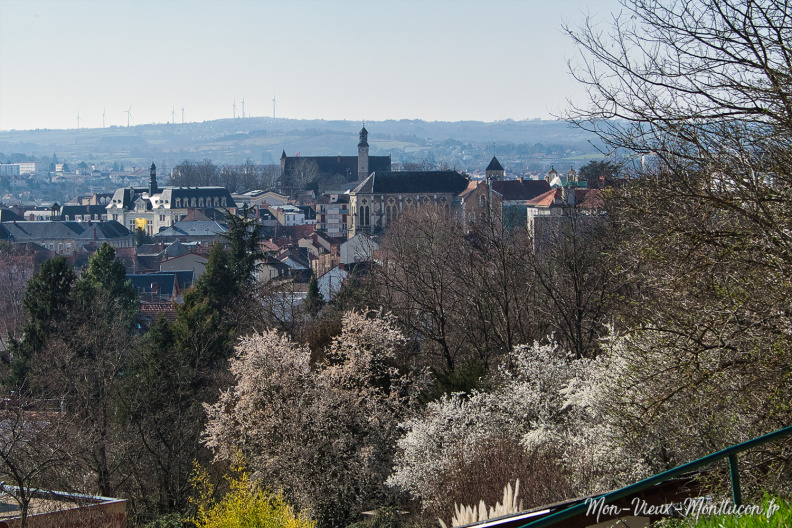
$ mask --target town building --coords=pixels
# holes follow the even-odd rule
[[[468,188],[469,178],[456,171],[375,171],[350,193],[350,210],[348,236],[353,237],[361,233],[372,234],[380,233],[400,214],[405,211],[430,204],[450,208],[454,205],[457,196]]]
[[[336,184],[341,181],[348,182],[362,180],[374,171],[391,171],[391,156],[369,156],[368,132],[364,126],[360,131],[357,156],[299,156],[287,156],[284,149],[281,158],[281,171],[280,184],[285,193],[300,189],[314,181],[333,179]]]
[[[317,229],[324,231],[328,236],[333,237],[347,238],[348,228],[349,204],[349,194],[331,193],[319,197],[316,202]]]
[[[223,187],[212,186],[204,187],[174,187],[168,186],[160,188],[157,183],[155,166],[151,163],[149,187],[127,187],[117,189],[107,207],[107,219],[116,220],[133,232],[139,228],[149,235],[154,235],[167,228],[186,217],[190,209],[218,209],[232,211],[236,209],[236,204],[228,190]]]

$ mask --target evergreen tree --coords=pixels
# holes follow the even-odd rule
[[[316,274],[312,274],[304,304],[306,311],[312,315],[316,315],[321,309],[324,304],[324,299],[318,285]]]
[[[30,360],[44,345],[49,336],[54,333],[69,311],[73,302],[72,293],[76,279],[76,274],[66,259],[61,256],[45,261],[38,272],[32,276],[28,283],[23,300],[23,307],[29,318],[24,328],[24,333],[21,341],[12,340],[9,345],[11,356],[4,360],[11,367],[6,381],[6,385],[9,390],[26,391],[30,390]]]
[[[262,258],[263,254],[260,248],[261,236],[255,218],[250,215],[250,210],[245,206],[242,210],[241,216],[226,214],[226,220],[229,230],[224,236],[230,255],[230,267],[233,273],[235,281],[240,285],[250,285],[254,280],[254,273],[256,269],[256,262]]]
[[[137,310],[138,302],[138,295],[130,281],[126,279],[126,270],[124,264],[116,258],[115,249],[109,243],[104,243],[90,259],[88,267],[77,283],[77,288],[82,303],[91,302],[97,294],[106,293],[125,311],[133,312]]]

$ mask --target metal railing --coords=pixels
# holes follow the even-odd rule
[[[541,528],[551,526],[558,522],[580,515],[588,511],[590,502],[598,501],[605,505],[649,488],[663,482],[680,476],[728,457],[734,506],[742,505],[737,455],[741,452],[777,439],[792,435],[792,425],[776,431],[730,447],[656,475],[620,489],[597,497],[589,501],[584,502],[521,526],[520,528]]]

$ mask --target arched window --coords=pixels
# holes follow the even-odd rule
[[[480,207],[483,208],[486,206],[486,200],[484,195],[483,194],[479,196]]]
[[[222,207],[226,207],[226,199],[224,196],[222,199]]]
[[[198,201],[198,207],[204,208],[204,198],[200,197]]]
[[[190,203],[191,203],[191,207],[196,207],[196,200],[195,198],[191,198]]]
[[[219,201],[218,197],[215,197],[214,200],[214,207],[218,207],[219,205]]]

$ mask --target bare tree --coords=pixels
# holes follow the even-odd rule
[[[378,287],[372,290],[379,295],[376,300],[394,313],[409,333],[421,339],[424,350],[440,358],[445,369],[453,371],[465,347],[469,345],[467,315],[459,310],[466,295],[467,286],[458,273],[458,264],[464,260],[464,234],[460,223],[446,208],[427,205],[403,213],[391,224],[380,248],[382,265],[374,269],[372,277]]]
[[[59,401],[16,397],[7,397],[0,404],[0,477],[3,481],[0,490],[14,498],[20,507],[20,527],[27,527],[30,504],[33,498],[40,489],[49,491],[53,485],[61,486],[75,484],[66,482],[65,474],[75,479],[75,474],[69,472],[73,465],[73,458],[80,456],[81,449],[80,442],[73,441],[81,436],[78,427],[62,409]]]
[[[792,395],[784,365],[792,362],[790,334],[792,289],[788,279],[792,270],[792,40],[792,11],[783,0],[627,0],[608,31],[601,31],[592,21],[567,31],[580,47],[582,60],[572,66],[576,77],[588,87],[591,105],[570,111],[570,118],[580,126],[597,133],[607,147],[632,156],[636,163],[624,168],[641,177],[617,192],[609,212],[630,238],[619,258],[620,269],[638,284],[638,295],[621,313],[635,331],[623,341],[628,360],[641,365],[642,380],[625,380],[624,400],[615,402],[635,434],[652,434],[659,452],[687,448],[687,453],[700,454],[790,422],[789,407],[756,403],[788,400]],[[676,429],[665,416],[697,416]],[[638,391],[652,386],[652,402],[639,401]],[[748,386],[752,395],[740,394]]]

